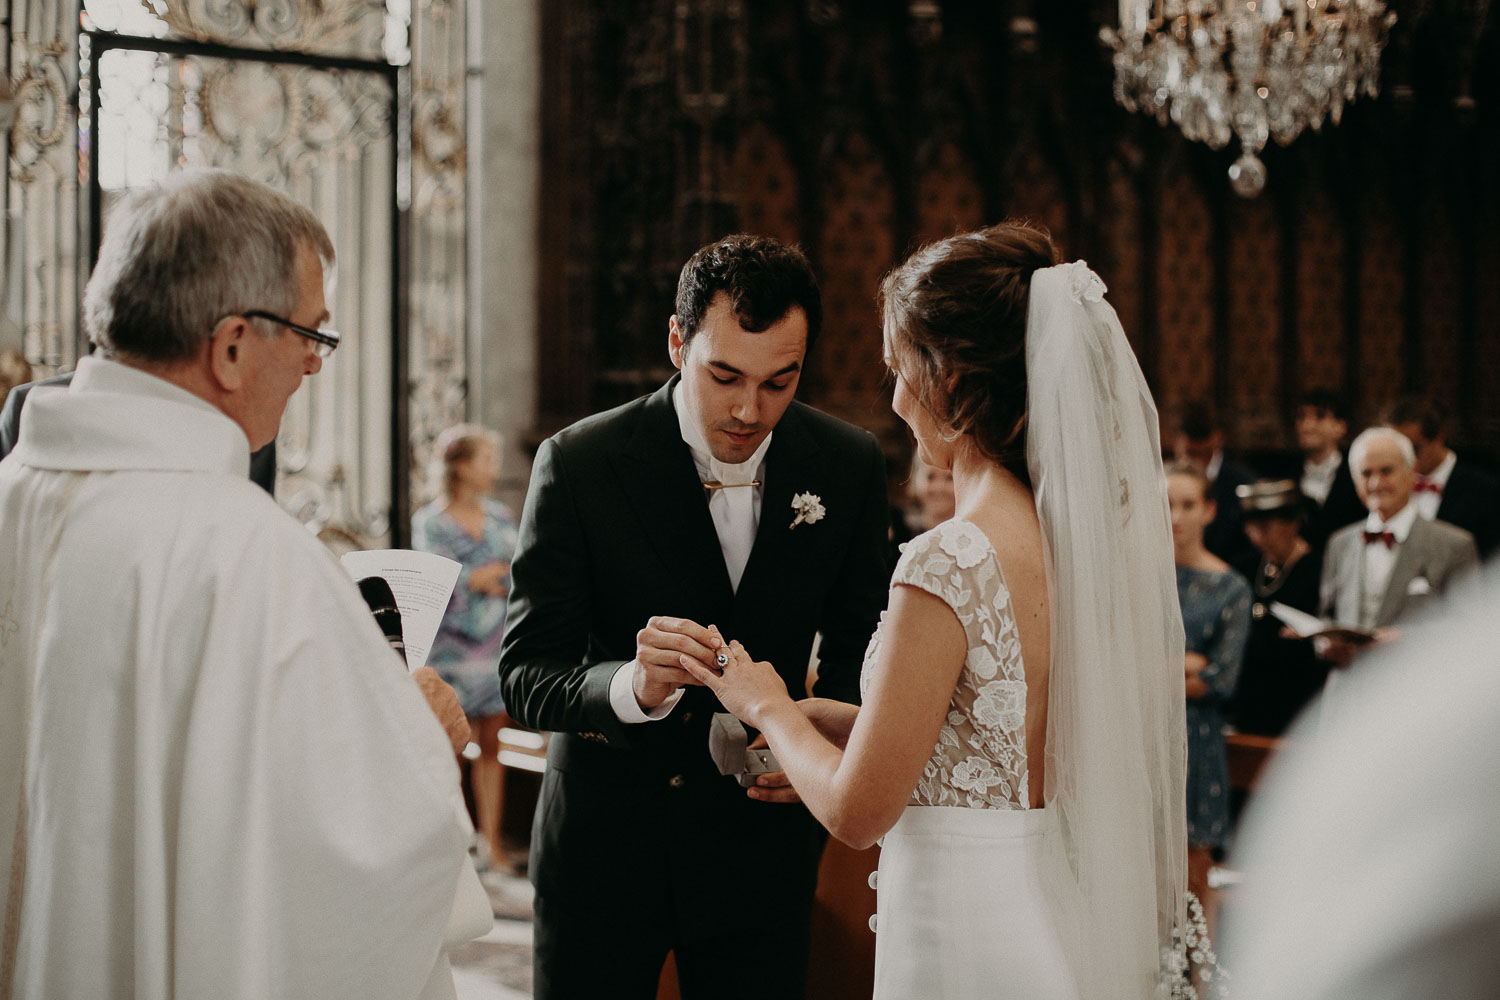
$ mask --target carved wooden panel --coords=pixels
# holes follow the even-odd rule
[[[1494,418],[1495,267],[1463,262],[1500,223],[1466,219],[1496,167],[1495,74],[1472,74],[1477,117],[1452,110],[1463,69],[1442,77],[1429,70],[1497,51],[1493,26],[1474,21],[1488,42],[1454,56],[1449,29],[1429,31],[1457,0],[1402,9],[1382,97],[1351,109],[1341,124],[1267,152],[1271,184],[1258,201],[1242,202],[1228,192],[1225,172],[1236,151],[1213,151],[1112,104],[1109,62],[1096,29],[1118,17],[1118,6],[1099,0],[1070,7],[1014,2],[791,0],[685,5],[665,0],[563,0],[548,4],[547,169],[541,376],[543,422],[556,426],[640,390],[642,383],[600,385],[601,370],[655,377],[647,362],[660,348],[637,343],[639,322],[658,324],[678,266],[694,245],[669,220],[702,191],[728,192],[707,218],[804,242],[829,296],[825,337],[804,384],[803,398],[873,427],[894,451],[905,446],[878,378],[874,292],[878,277],[920,242],[1011,216],[1029,217],[1051,228],[1069,258],[1084,257],[1100,272],[1164,413],[1191,396],[1220,402],[1231,449],[1291,448],[1290,397],[1307,386],[1339,388],[1357,404],[1356,423],[1403,389],[1424,387],[1427,371],[1457,380],[1465,431],[1500,449],[1500,419]],[[711,80],[730,106],[708,130],[673,87],[683,73]],[[724,40],[711,47],[671,45],[667,27],[712,19]],[[1419,372],[1404,363],[1413,353],[1425,359]]]
[[[1046,227],[1061,250],[1066,261],[1077,256],[1071,251],[1068,224],[1066,192],[1057,173],[1038,150],[1030,149],[1021,156],[1007,203],[1007,213],[1014,218],[1023,218]]]
[[[1357,391],[1352,432],[1375,418],[1380,408],[1403,390],[1403,312],[1406,290],[1402,240],[1398,220],[1389,199],[1382,193],[1374,193],[1361,208],[1361,225],[1365,236],[1360,251],[1360,369],[1355,387]]]
[[[772,236],[785,243],[799,243],[803,241],[799,178],[788,160],[785,145],[765,122],[754,122],[746,129],[737,144],[731,175],[739,184],[740,227],[746,231]]]
[[[1430,189],[1421,213],[1421,255],[1420,282],[1417,288],[1420,315],[1417,364],[1412,374],[1416,386],[1453,404],[1457,404],[1457,390],[1461,383],[1459,349],[1461,334],[1462,290],[1459,278],[1458,239],[1446,192]]]
[[[1346,351],[1345,308],[1346,249],[1343,227],[1324,188],[1320,186],[1307,189],[1298,201],[1297,212],[1300,237],[1298,244],[1296,322],[1298,332],[1296,385],[1299,389],[1339,387],[1342,383],[1344,358]]]
[[[1109,289],[1108,297],[1116,310],[1128,339],[1137,353],[1143,368],[1149,372],[1154,359],[1141,357],[1146,339],[1146,325],[1142,288],[1145,270],[1141,243],[1143,231],[1137,178],[1120,157],[1111,157],[1106,168],[1106,193],[1103,200],[1111,222],[1105,227],[1102,252],[1089,262],[1105,281]]]
[[[1179,160],[1178,170],[1163,179],[1161,203],[1170,207],[1172,222],[1169,233],[1161,242],[1155,266],[1159,292],[1160,363],[1158,368],[1162,384],[1154,387],[1164,423],[1170,426],[1180,405],[1192,399],[1214,399],[1214,316],[1210,213],[1208,203],[1200,187]]]
[[[931,164],[922,171],[917,181],[917,196],[916,243],[923,244],[981,227],[993,221],[984,218],[984,197],[972,164],[954,142],[944,142],[938,148]]]
[[[891,426],[889,411],[883,404],[881,326],[874,293],[895,254],[892,236],[892,182],[873,146],[862,134],[850,136],[842,156],[834,159],[829,179],[826,219],[818,244],[825,317],[821,341],[815,346],[811,372],[823,406],[833,413],[860,424],[874,427]]]
[[[1228,305],[1228,367],[1231,374],[1219,415],[1228,436],[1240,447],[1276,447],[1284,432],[1283,410],[1278,404],[1282,353],[1282,301],[1288,290],[1283,288],[1280,264],[1283,247],[1275,202],[1269,199],[1246,201],[1235,199],[1228,202],[1227,223],[1229,248],[1227,281]]]
[[[1479,318],[1472,357],[1475,368],[1473,373],[1474,423],[1470,440],[1500,441],[1500,282],[1496,276],[1500,276],[1500,201],[1492,191],[1485,199],[1485,211],[1477,231],[1476,274],[1482,277],[1476,284],[1475,312]]]

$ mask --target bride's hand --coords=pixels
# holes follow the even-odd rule
[[[759,730],[762,713],[772,705],[789,699],[785,682],[769,662],[753,660],[737,640],[720,649],[728,653],[728,663],[720,670],[709,669],[699,660],[685,654],[680,657],[681,667],[713,692],[726,709],[747,725]]]
[[[796,704],[822,736],[841,750],[846,748],[847,742],[859,712],[859,706],[827,698],[806,698]]]

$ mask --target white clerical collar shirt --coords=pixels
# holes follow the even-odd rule
[[[1327,458],[1317,462],[1305,460],[1303,464],[1303,472],[1300,482],[1301,492],[1321,506],[1325,503],[1342,462],[1342,454],[1335,448]]]
[[[1378,541],[1364,543],[1364,569],[1361,599],[1361,625],[1370,626],[1374,624],[1401,546],[1407,539],[1418,514],[1415,504],[1409,501],[1407,505],[1385,522],[1372,510],[1366,519],[1365,530],[1372,532],[1389,532],[1395,537],[1396,545],[1389,547]]]
[[[714,458],[701,430],[693,421],[685,405],[680,381],[671,395],[682,439],[691,452],[700,480],[722,483],[726,488],[708,491],[708,504],[732,587],[737,590],[750,554],[758,527],[764,490],[765,460],[773,435],[769,433],[751,457],[740,464],[725,464]],[[667,716],[682,697],[682,688],[651,712],[643,711],[634,697],[632,663],[625,663],[613,676],[610,687],[610,701],[618,718],[625,723],[655,721]]]
[[[1442,494],[1457,462],[1456,453],[1450,449],[1442,462],[1436,467],[1432,473],[1425,476],[1419,476],[1419,482],[1425,482],[1437,486],[1437,491],[1419,490],[1414,493],[1414,503],[1421,516],[1426,520],[1435,520],[1441,503]]]
[[[27,400],[27,413],[35,403],[39,413],[56,405],[70,393],[98,400],[92,407],[72,407],[74,423],[25,420],[16,450],[25,462],[41,468],[80,471],[101,471],[131,469],[212,470],[243,474],[249,463],[249,443],[241,427],[210,403],[183,388],[144,371],[96,356],[81,358],[69,387],[38,387]],[[91,420],[86,432],[79,431],[76,421]],[[151,429],[152,435],[141,434],[142,425]]]

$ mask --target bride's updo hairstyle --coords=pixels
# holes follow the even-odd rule
[[[1059,264],[1059,253],[1047,232],[1032,225],[1013,221],[940,240],[921,249],[884,277],[879,294],[887,346],[894,369],[905,380],[918,401],[952,431],[970,435],[981,452],[1030,485],[1026,459],[1027,393],[1025,342],[1031,275],[1038,269]]]

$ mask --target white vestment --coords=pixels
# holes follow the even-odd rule
[[[457,807],[457,768],[444,733],[335,558],[246,477],[249,444],[240,428],[214,407],[167,382],[111,362],[84,358],[70,389],[38,390],[28,398],[19,446],[0,467],[0,906],[0,994],[29,998],[406,998],[453,995],[444,940],[489,929],[454,901],[466,882],[467,819]]]

